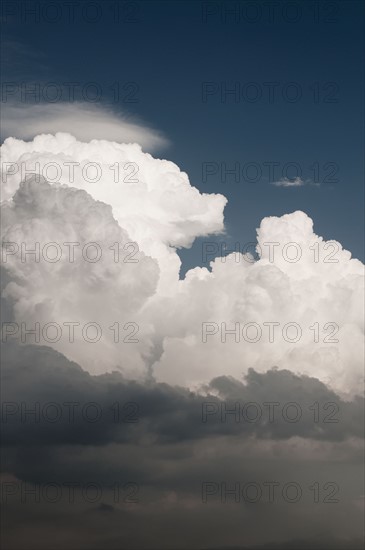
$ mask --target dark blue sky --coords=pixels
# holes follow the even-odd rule
[[[315,231],[327,239],[336,239],[356,257],[363,259],[363,167],[364,135],[363,131],[364,57],[363,39],[364,7],[361,1],[305,2],[201,2],[197,1],[173,2],[81,2],[75,2],[74,22],[70,19],[66,2],[49,2],[61,6],[60,12],[50,10],[36,22],[31,14],[24,20],[24,2],[4,2],[8,11],[15,11],[6,26],[6,40],[22,43],[29,54],[26,62],[14,65],[7,76],[15,81],[97,82],[103,91],[102,102],[124,112],[161,131],[171,142],[170,147],[156,155],[176,162],[201,192],[220,192],[229,199],[225,212],[227,236],[217,238],[233,248],[236,240],[243,244],[255,239],[255,230],[264,216],[289,213],[300,208],[313,218]],[[298,187],[279,187],[270,184],[269,163],[275,163],[275,182],[283,178],[286,163],[294,163],[285,175],[294,179],[298,166],[305,185]],[[115,82],[124,83],[135,82],[138,87],[134,103],[124,101],[127,90],[121,89],[121,101],[114,103],[111,85]],[[201,242],[197,241],[192,250],[181,252],[185,267],[201,264]],[[229,173],[224,181],[224,165],[230,169],[237,163],[240,170],[237,181]],[[213,93],[203,98],[203,87],[207,81]],[[204,163],[217,173],[203,177]],[[224,88],[235,88],[240,95],[224,94]],[[114,18],[117,4],[119,8],[119,22]],[[96,14],[97,22],[86,21]],[[27,6],[44,3],[28,1]],[[274,89],[274,96],[270,98],[268,89]],[[80,11],[88,4],[88,11]]]

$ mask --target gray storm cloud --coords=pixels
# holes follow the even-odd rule
[[[299,550],[360,549],[363,526],[363,499],[361,482],[363,474],[363,398],[346,402],[318,380],[274,369],[264,374],[250,370],[244,381],[222,376],[210,382],[204,393],[192,393],[188,389],[164,384],[127,381],[118,373],[93,376],[49,347],[12,343],[4,344],[4,367],[0,375],[7,388],[5,407],[2,412],[3,428],[3,484],[10,484],[5,496],[8,525],[21,522],[23,529],[7,529],[3,536],[10,548],[62,549],[72,540],[81,540],[77,548],[181,548],[176,541],[184,540],[185,547],[217,549],[217,540],[221,547],[266,549],[295,548]],[[280,405],[273,423],[266,416],[253,423],[241,416],[239,423],[231,413],[224,422],[218,411],[213,414],[212,405],[230,410],[237,403],[277,401]],[[261,487],[262,495],[257,502],[247,501],[243,493],[237,503],[233,489],[237,484]],[[302,407],[303,417],[296,423],[283,420],[282,405],[294,400]],[[42,498],[35,502],[34,491],[51,483],[60,488],[57,502]],[[128,423],[122,416],[115,418],[116,404],[134,404],[135,422]],[[102,499],[94,503],[82,498],[82,489],[92,481],[102,493]],[[138,489],[138,502],[132,505],[125,501],[122,485],[131,480]],[[282,488],[287,483],[300,487],[301,499],[293,503],[282,497]],[[82,414],[87,404],[100,407],[98,422],[89,422]],[[326,403],[336,404],[337,423],[326,423]],[[216,488],[205,503],[202,499],[202,484],[208,482]],[[230,491],[224,504],[220,497],[220,486],[224,483]],[[320,422],[313,415],[313,401],[321,405]],[[313,483],[319,485],[321,499],[313,502]],[[323,498],[332,495],[333,486],[336,490],[336,503],[324,503]],[[67,486],[76,485],[72,505],[67,496]],[[277,485],[274,495],[270,502],[267,487],[270,482]],[[117,481],[121,487],[120,498],[116,498],[114,487]],[[209,418],[203,422],[205,404],[209,404]],[[19,486],[29,491],[22,503]],[[69,418],[70,404],[75,404],[73,422]],[[59,409],[58,421],[54,422],[55,406]],[[55,498],[50,489],[49,499]]]

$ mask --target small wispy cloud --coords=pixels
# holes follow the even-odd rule
[[[315,182],[310,179],[303,180],[301,177],[291,178],[290,178],[284,177],[286,178],[281,178],[280,180],[272,182],[269,183],[277,187],[296,187],[309,186],[307,185],[319,187],[320,183],[319,182]]]

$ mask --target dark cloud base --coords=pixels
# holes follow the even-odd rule
[[[125,380],[119,373],[92,376],[51,348],[36,346],[20,346],[9,343],[3,346],[2,387],[7,389],[2,398],[2,504],[3,549],[12,550],[86,550],[117,549],[286,550],[356,550],[362,548],[363,526],[363,398],[346,401],[316,379],[276,369],[261,374],[251,370],[243,381],[224,376],[213,379],[200,393],[151,381],[144,383]],[[266,415],[254,423],[228,414],[222,422],[222,408],[231,409],[237,404],[277,402],[281,413],[283,404],[295,402],[303,414],[297,422],[289,422],[279,413],[271,423]],[[271,481],[278,482],[278,492],[272,502],[266,493],[256,502],[248,501],[242,487],[253,482],[262,489]],[[288,502],[282,496],[282,486],[295,482],[303,493],[298,502]],[[336,404],[336,422],[322,422],[325,403]],[[229,489],[239,484],[239,502],[228,494],[226,504],[222,498],[224,482]],[[203,483],[216,483],[217,492],[203,502]],[[57,485],[63,492],[57,502],[51,502],[55,493],[42,493],[49,484]],[[93,493],[82,493],[89,483],[96,483],[102,493],[93,503]],[[325,483],[335,483],[339,489],[335,502],[324,502],[331,492]],[[22,407],[33,408],[38,402],[40,414],[21,417]],[[78,403],[72,422],[63,403]],[[56,410],[50,404],[61,406],[62,416],[56,421],[49,421]],[[320,418],[314,423],[312,404],[319,403]],[[90,403],[97,404],[102,414],[96,422],[90,420],[96,410]],[[89,403],[90,419],[78,413]],[[312,485],[318,483],[319,497],[315,503]],[[71,503],[68,483],[76,483]],[[213,414],[201,415],[208,403]]]

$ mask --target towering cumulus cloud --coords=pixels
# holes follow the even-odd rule
[[[336,242],[326,242],[314,233],[312,221],[302,212],[263,219],[257,233],[257,262],[248,254],[235,253],[211,262],[211,270],[198,267],[188,272],[183,280],[179,280],[180,260],[176,249],[191,246],[195,238],[222,232],[225,196],[202,194],[190,184],[188,177],[172,162],[156,159],[136,145],[94,140],[83,144],[68,134],[39,135],[29,143],[9,137],[2,147],[3,248],[4,298],[9,318],[5,328],[5,338],[51,346],[94,374],[118,369],[130,379],[153,375],[159,381],[193,387],[222,374],[239,378],[251,368],[263,373],[274,366],[317,378],[342,393],[356,393],[362,380],[363,334],[362,264]],[[39,333],[27,334],[25,329],[34,328],[39,323]]]

